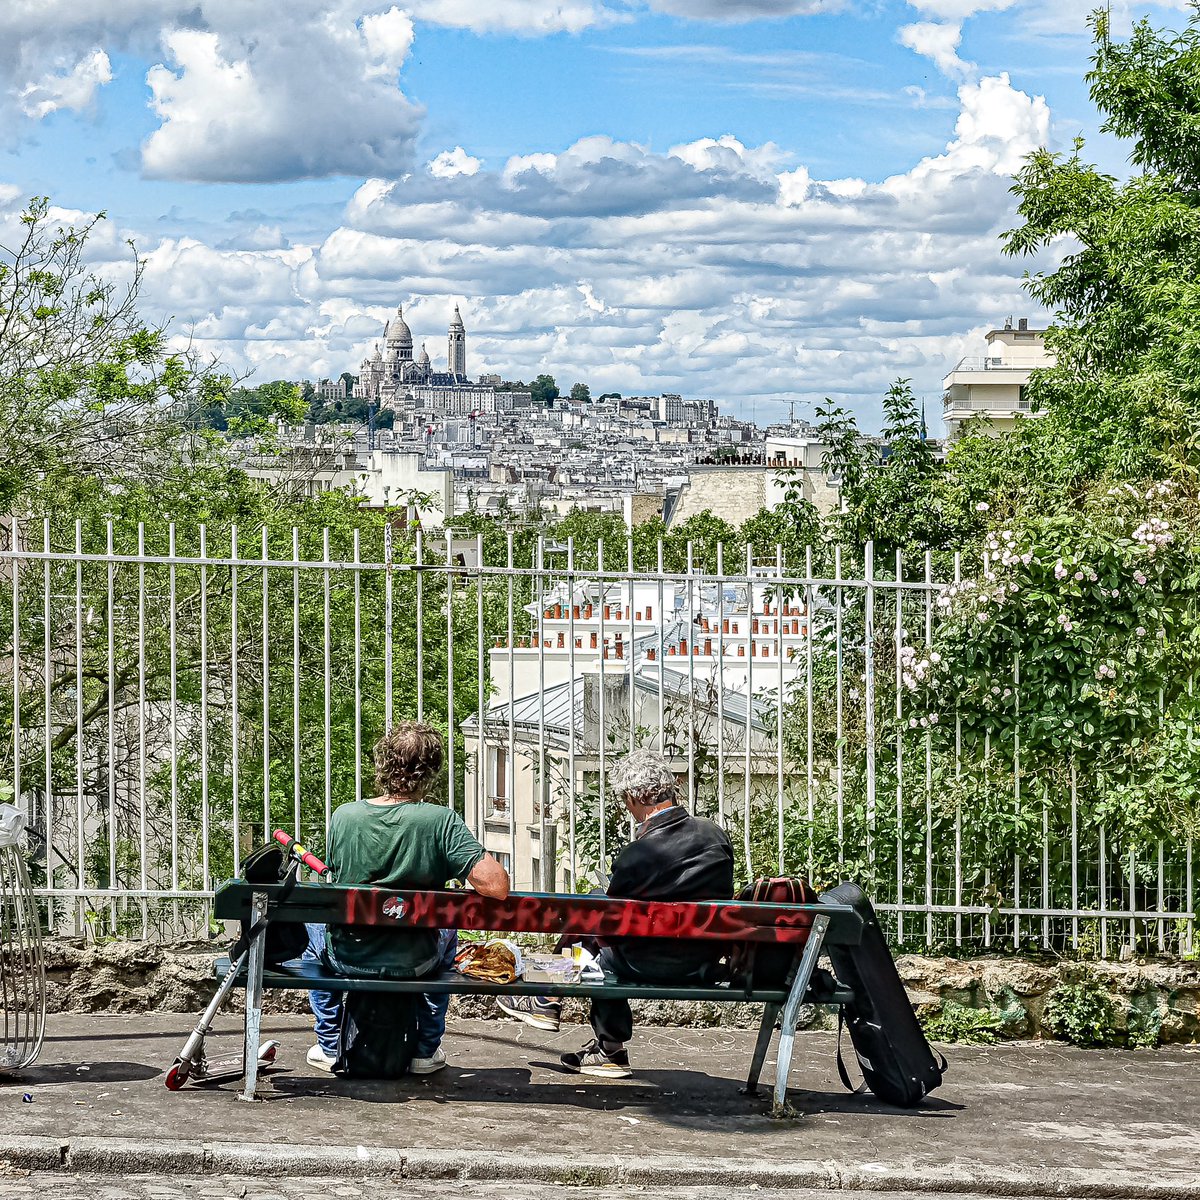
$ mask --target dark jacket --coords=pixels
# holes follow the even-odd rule
[[[674,807],[653,816],[636,839],[624,847],[614,859],[607,892],[612,898],[673,901],[723,900],[732,898],[734,890],[734,853],[727,834],[711,821],[691,816],[683,807]],[[646,938],[628,938],[612,944],[618,972],[636,979],[670,981],[684,975],[695,976],[705,965],[715,963],[725,949],[721,942]]]

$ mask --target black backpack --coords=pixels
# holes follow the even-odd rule
[[[838,1069],[844,1086],[854,1091],[841,1055],[842,1022],[848,1029],[866,1087],[882,1101],[899,1107],[914,1108],[926,1094],[940,1085],[947,1065],[945,1059],[934,1055],[913,1010],[870,901],[856,884],[846,882],[820,895],[820,901],[852,906],[863,919],[862,941],[857,945],[827,945],[827,952],[838,982],[854,991],[854,1001],[844,1004],[839,1012]]]
[[[297,882],[298,866],[277,842],[271,842],[255,848],[247,856],[242,865],[242,879],[251,884],[284,884],[284,889],[278,899],[285,899]],[[299,957],[308,946],[307,930],[302,922],[268,921],[265,940],[265,964],[275,966]],[[234,962],[249,948],[253,932],[247,919],[240,922],[240,935],[230,948],[230,960]]]
[[[423,1000],[419,994],[404,993],[350,992],[343,995],[338,1052],[332,1071],[339,1076],[370,1079],[396,1079],[406,1074],[413,1058],[417,1039],[417,1005]]]

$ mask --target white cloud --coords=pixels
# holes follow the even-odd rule
[[[1021,3],[1023,0],[907,0],[911,7],[926,15],[949,21],[961,21],[982,12],[1005,11]],[[1054,0],[1054,6],[1060,4],[1063,0]]]
[[[544,35],[562,32],[577,33],[592,26],[612,24],[619,17],[602,3],[594,3],[589,0],[410,0],[406,7],[417,19],[440,25],[469,29],[476,32],[495,32],[528,35]]]
[[[918,54],[931,59],[940,71],[953,78],[965,78],[974,73],[975,67],[959,57],[957,51],[961,41],[961,24],[955,23],[919,22],[901,27],[896,34],[900,43]]]
[[[410,166],[421,113],[399,90],[394,78],[412,42],[411,23],[395,7],[360,24],[331,16],[286,22],[270,37],[178,29],[164,38],[170,65],[156,65],[147,75],[154,110],[163,123],[143,145],[143,169],[153,177],[210,181],[266,181],[335,175],[381,175],[401,173]]]
[[[437,178],[450,178],[461,175],[469,176],[477,174],[482,165],[481,160],[466,153],[461,146],[457,146],[452,150],[442,151],[428,165],[429,173]]]
[[[725,22],[738,22],[762,19],[783,18],[796,15],[809,15],[840,10],[848,6],[847,0],[648,0],[650,8],[655,11],[696,20],[707,19]]]
[[[81,58],[68,70],[46,73],[38,81],[29,83],[20,89],[18,99],[21,110],[26,115],[39,120],[60,109],[82,110],[90,104],[99,88],[111,82],[113,77],[109,58],[103,49],[95,49]]]
[[[956,132],[942,151],[885,180],[821,180],[803,166],[783,164],[774,146],[749,146],[732,137],[703,138],[660,154],[629,142],[597,137],[468,175],[422,172],[361,185],[336,228],[316,244],[277,244],[271,224],[249,217],[242,240],[222,250],[187,239],[163,243],[152,252],[146,295],[198,342],[266,379],[355,370],[397,302],[437,363],[444,352],[444,330],[456,301],[467,317],[470,371],[493,369],[527,380],[542,370],[604,390],[672,390],[710,396],[749,413],[757,396],[836,397],[874,420],[880,395],[897,375],[912,376],[936,412],[941,374],[962,349],[965,333],[1013,313],[1038,315],[1020,296],[1023,265],[1002,256],[997,235],[1013,223],[1010,175],[1023,153],[1048,135],[1049,112],[1042,98],[1024,95],[1001,75],[961,85]]]

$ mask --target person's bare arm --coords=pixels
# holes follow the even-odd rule
[[[510,890],[510,880],[507,872],[491,853],[486,853],[472,869],[467,876],[467,882],[483,896],[502,900],[507,898]]]

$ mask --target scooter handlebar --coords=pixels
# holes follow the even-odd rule
[[[329,880],[333,877],[330,869],[318,858],[300,844],[297,840],[282,829],[276,829],[273,833],[273,838],[282,845],[286,852],[297,859],[324,880]]]

